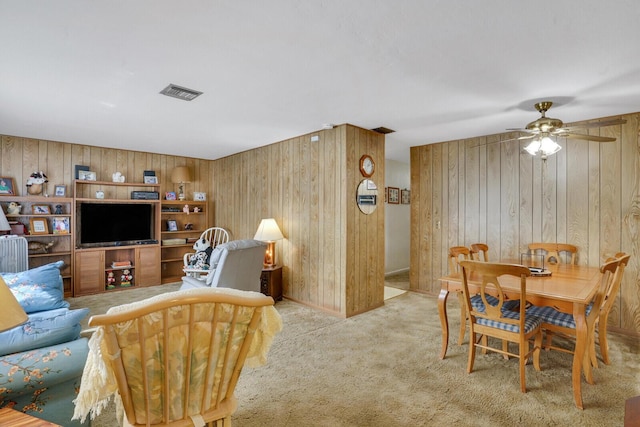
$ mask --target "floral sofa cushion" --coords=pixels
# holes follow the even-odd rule
[[[57,309],[29,314],[27,322],[23,324],[4,332],[0,333],[0,356],[45,347],[70,341],[79,338],[81,329],[81,320],[87,316],[89,312],[88,308],[73,310],[65,308]]]
[[[63,260],[52,263],[21,272],[15,273],[0,273],[0,275],[4,280],[27,314],[36,312],[69,307],[69,303],[64,300],[64,294],[62,278],[60,274],[60,270],[64,264]]]

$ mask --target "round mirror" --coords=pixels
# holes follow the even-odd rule
[[[369,179],[363,179],[359,184],[357,190],[357,204],[361,212],[365,214],[369,214],[373,213],[376,209],[377,205],[377,201],[378,191],[377,187],[373,180]]]

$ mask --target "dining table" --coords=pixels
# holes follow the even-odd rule
[[[594,297],[598,289],[601,275],[599,267],[569,264],[545,265],[548,275],[527,277],[526,290],[526,298],[528,302],[538,306],[551,306],[562,312],[572,314],[576,324],[576,341],[572,365],[572,388],[575,405],[579,408],[583,409],[581,390],[581,382],[583,370],[587,382],[593,385],[593,380],[589,356],[587,347],[589,340],[586,318],[586,308]],[[449,329],[446,308],[447,297],[451,291],[462,292],[462,273],[451,273],[440,278],[441,288],[438,300],[438,308],[442,331],[442,343],[440,358],[444,359],[447,351],[449,336]],[[507,299],[520,299],[520,279],[515,277],[503,276],[500,281]],[[468,276],[469,291],[472,295],[478,291],[482,278],[476,273]],[[507,263],[520,264],[518,261],[507,259],[499,262]]]

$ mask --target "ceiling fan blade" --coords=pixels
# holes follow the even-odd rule
[[[563,137],[569,139],[576,139],[593,141],[602,142],[612,142],[616,140],[616,138],[609,137],[605,137],[593,135],[580,134],[566,133],[562,133],[557,136]]]
[[[586,123],[582,125],[570,126],[561,128],[560,130],[566,131],[570,132],[574,130],[581,129],[593,128],[624,124],[627,122],[625,119],[613,119],[609,120],[601,121],[598,122]]]
[[[510,131],[515,131],[525,133],[530,133],[536,134],[540,132],[537,130],[532,130],[524,128],[508,128],[505,130]]]
[[[519,140],[525,140],[534,138],[538,136],[537,134],[531,134],[533,135],[522,136],[516,139]]]

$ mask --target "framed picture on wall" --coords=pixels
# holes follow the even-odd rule
[[[410,204],[410,190],[406,189],[402,189],[404,190],[401,190],[401,203],[404,204]]]
[[[399,188],[395,187],[388,187],[388,203],[391,204],[399,204],[400,190]]]

